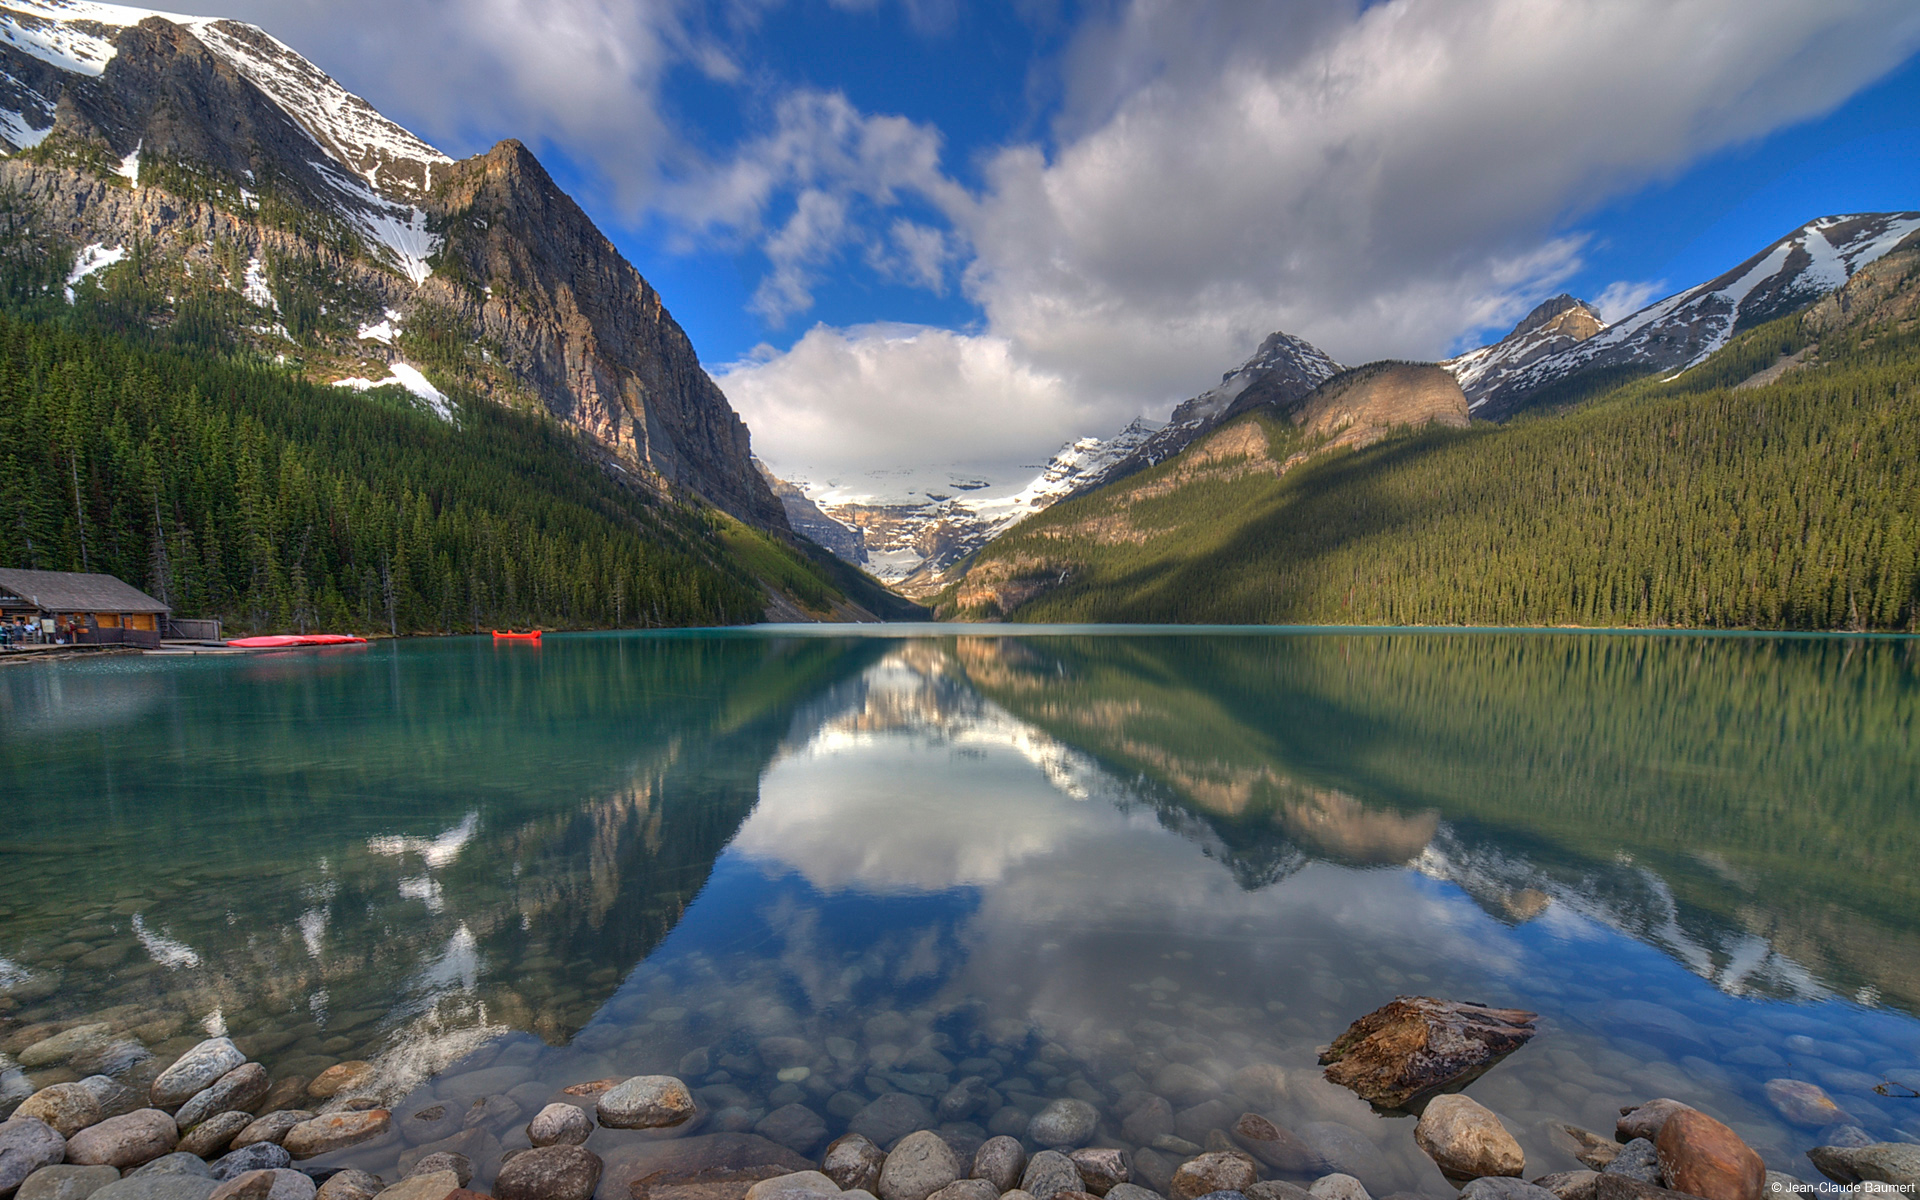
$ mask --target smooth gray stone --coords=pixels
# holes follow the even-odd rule
[[[101,1188],[120,1179],[119,1170],[109,1166],[85,1166],[65,1164],[45,1167],[30,1175],[15,1194],[17,1200],[85,1200]]]
[[[1512,1177],[1482,1177],[1469,1182],[1461,1191],[1462,1200],[1559,1200],[1553,1192],[1534,1184]]]
[[[877,1194],[881,1200],[923,1200],[961,1178],[961,1165],[951,1147],[936,1133],[923,1130],[908,1134],[890,1151],[881,1172]]]
[[[10,1196],[31,1175],[42,1168],[59,1164],[65,1153],[66,1139],[48,1123],[34,1118],[16,1117],[0,1124],[0,1197]]]
[[[1371,1200],[1368,1190],[1359,1179],[1345,1173],[1333,1173],[1315,1180],[1308,1188],[1309,1195],[1317,1200]]]
[[[180,1106],[174,1118],[181,1129],[188,1129],[221,1112],[250,1110],[264,1098],[272,1083],[264,1067],[256,1063],[246,1063],[224,1075]]]
[[[198,1176],[177,1174],[153,1174],[128,1176],[93,1193],[89,1200],[208,1200],[219,1185],[215,1180]]]
[[[1031,1158],[1021,1179],[1020,1190],[1026,1191],[1038,1200],[1051,1200],[1059,1191],[1085,1191],[1084,1183],[1072,1161],[1066,1155],[1054,1150],[1042,1150]]]
[[[1808,1156],[1823,1173],[1841,1183],[1875,1181],[1912,1187],[1920,1185],[1920,1145],[1905,1143],[1877,1143],[1863,1147],[1818,1147],[1808,1152]]]
[[[223,1182],[252,1170],[282,1169],[290,1167],[293,1158],[285,1148],[275,1143],[260,1142],[232,1151],[211,1163],[212,1178]]]
[[[1002,1135],[992,1137],[983,1143],[975,1153],[970,1174],[972,1178],[989,1181],[1002,1193],[1014,1189],[1022,1177],[1027,1159],[1025,1149],[1016,1137]]]
[[[212,1169],[205,1160],[189,1152],[177,1151],[158,1158],[128,1173],[129,1177],[150,1174],[175,1174],[192,1175],[204,1178],[213,1178]]]
[[[1159,1193],[1134,1183],[1123,1183],[1116,1186],[1107,1193],[1107,1200],[1163,1200]],[[1262,1185],[1256,1184],[1255,1189],[1247,1193],[1249,1200],[1305,1200],[1305,1189],[1296,1189],[1298,1196],[1278,1192],[1262,1193],[1257,1191]],[[1293,1185],[1279,1185],[1289,1187]]]
[[[1608,1163],[1601,1173],[1607,1175],[1617,1175],[1657,1186],[1664,1186],[1656,1149],[1653,1143],[1643,1138],[1635,1138],[1624,1145],[1612,1161]]]
[[[201,1042],[161,1073],[150,1088],[149,1098],[156,1106],[168,1109],[176,1108],[246,1061],[245,1056],[229,1038],[219,1037]]]
[[[1027,1133],[1030,1140],[1049,1149],[1072,1149],[1084,1145],[1092,1136],[1098,1124],[1099,1112],[1090,1104],[1080,1099],[1057,1099],[1050,1103],[1030,1120]]]
[[[526,1128],[529,1139],[535,1147],[560,1144],[569,1145],[583,1145],[594,1131],[593,1122],[584,1110],[577,1106],[563,1103],[552,1103],[539,1110]]]

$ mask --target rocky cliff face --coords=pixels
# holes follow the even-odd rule
[[[1438,365],[1381,361],[1349,370],[1323,383],[1299,403],[1289,415],[1289,420],[1311,437],[1328,437],[1327,446],[1366,446],[1378,440],[1393,429],[1437,424],[1464,429],[1469,423],[1468,399],[1451,374]]]
[[[67,255],[92,247],[73,273],[136,246],[168,298],[148,319],[164,325],[193,294],[223,291],[244,313],[240,335],[264,353],[294,361],[317,383],[353,378],[403,383],[414,390],[465,389],[497,402],[538,406],[584,438],[606,465],[657,491],[691,493],[753,524],[785,531],[786,512],[751,462],[748,434],[655,291],[517,141],[458,164],[394,124],[297,54],[253,26],[96,5],[78,11],[44,0],[19,0],[0,14],[0,138],[15,151],[0,167],[0,185],[21,198]]]

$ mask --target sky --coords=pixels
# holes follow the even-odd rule
[[[777,471],[820,491],[888,497],[962,476],[1018,487],[1065,441],[1110,433],[1213,386],[1276,328],[1307,338],[1343,363],[1446,356],[1497,338],[1539,301],[1565,291],[1597,303],[1607,319],[1722,272],[1814,216],[1920,207],[1920,7],[1907,0],[536,0],[208,0],[207,13],[258,22],[407,127],[459,158],[511,136],[526,142],[661,294],[752,431],[756,452]]]

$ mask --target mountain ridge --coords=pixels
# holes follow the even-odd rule
[[[392,379],[429,401],[445,386],[462,386],[512,407],[537,406],[588,441],[604,467],[657,492],[688,492],[752,524],[788,534],[785,511],[751,464],[750,436],[656,292],[523,147],[512,139],[459,164],[408,132],[271,35],[244,23],[71,0],[18,0],[0,8],[0,133],[16,151],[0,165],[0,183],[30,200],[64,245],[81,249],[70,289],[102,266],[108,274],[136,243],[164,266],[168,298],[222,290],[244,297],[250,317],[240,335],[262,353],[293,360],[315,382]],[[163,306],[148,317],[163,324],[179,315]]]

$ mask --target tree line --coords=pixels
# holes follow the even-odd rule
[[[725,516],[652,499],[593,465],[573,438],[548,421],[475,399],[457,400],[451,423],[423,411],[398,388],[357,395],[304,382],[285,369],[238,355],[180,349],[48,313],[43,302],[0,317],[0,565],[111,573],[168,602],[180,616],[219,616],[240,630],[458,631],[509,625],[624,627],[739,623],[758,619],[765,599],[755,581],[718,547]],[[44,299],[45,292],[15,276],[13,299]]]
[[[1436,625],[1545,625],[1888,630],[1920,629],[1920,331],[1859,328],[1822,337],[1816,363],[1762,387],[1732,386],[1810,341],[1797,316],[1749,331],[1715,358],[1674,380],[1633,380],[1568,413],[1522,419],[1506,426],[1408,434],[1356,452],[1331,452],[1276,478],[1270,472],[1194,483],[1131,505],[1126,515],[1143,539],[1115,545],[1078,532],[1115,503],[1099,493],[1056,506],[983,550],[980,560],[1029,558],[1066,581],[1015,610],[1015,619],[1227,623]]]

